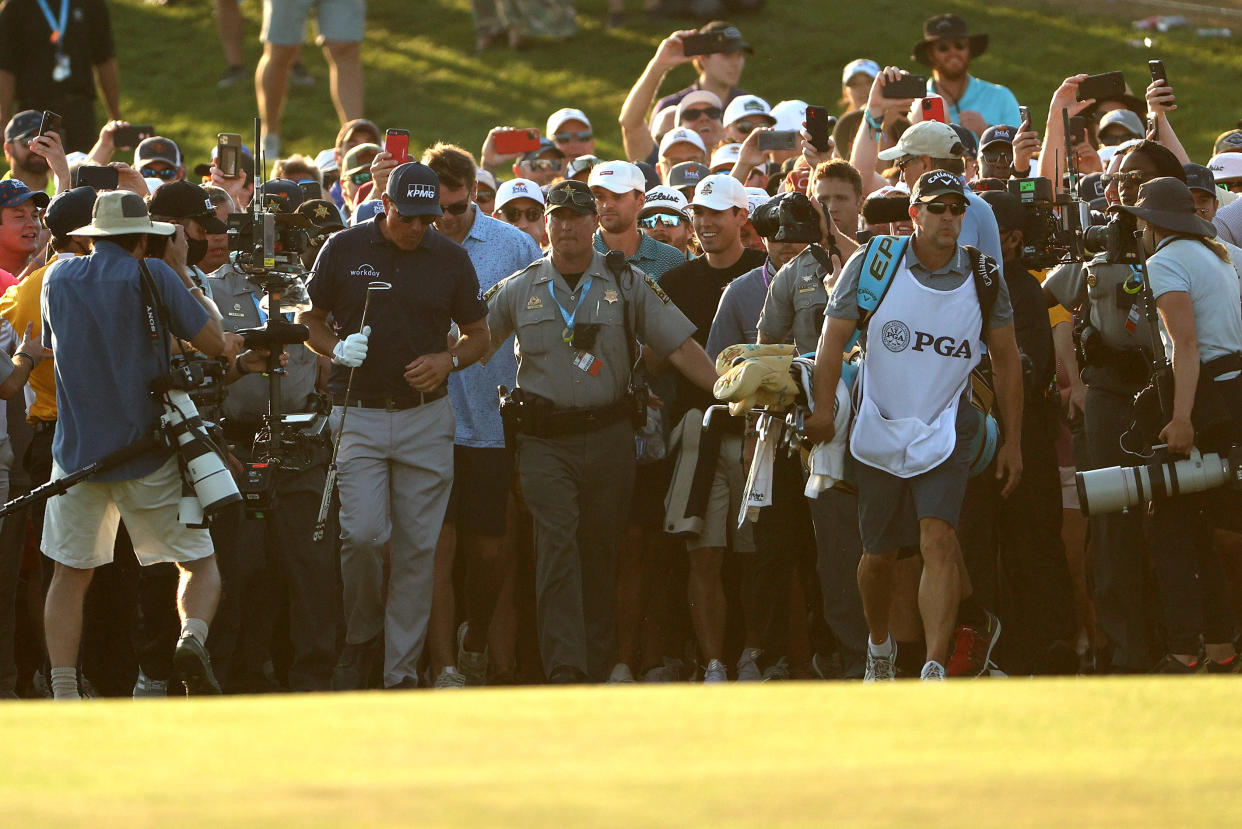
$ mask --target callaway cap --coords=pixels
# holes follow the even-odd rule
[[[775,124],[775,119],[771,113],[771,107],[765,100],[755,95],[740,95],[732,100],[725,109],[723,115],[723,124],[727,126],[736,121],[750,117],[761,117],[767,119],[770,124]]]
[[[773,106],[770,113],[776,119],[775,128],[778,130],[793,131],[797,132],[803,129],[803,125],[806,119],[806,111],[808,104],[804,101],[795,99],[782,101]]]
[[[712,174],[711,170],[706,165],[695,162],[683,162],[673,166],[669,171],[667,185],[674,188],[694,188],[703,179]]]
[[[1186,176],[1186,183],[1189,189],[1202,191],[1215,195],[1219,189],[1216,185],[1213,172],[1206,166],[1190,163],[1183,166]]]
[[[546,196],[545,215],[549,215],[561,208],[566,208],[582,215],[592,215],[596,213],[595,201],[587,184],[576,180],[563,180],[550,188]]]
[[[1214,155],[1209,161],[1207,166],[1212,172],[1217,183],[1242,179],[1242,154],[1231,152]]]
[[[428,216],[441,217],[443,213],[440,203],[440,182],[434,171],[429,167],[419,162],[408,162],[395,168],[390,175],[386,189],[386,194],[401,216]]]
[[[985,130],[979,142],[980,149],[985,149],[994,143],[1012,146],[1017,130],[1015,127],[1004,125],[994,125]]]
[[[696,187],[691,206],[717,210],[726,210],[732,208],[749,209],[749,198],[745,187],[736,179],[729,175],[715,174],[704,178]]]
[[[679,143],[686,143],[693,146],[706,156],[707,150],[702,138],[697,131],[686,127],[678,127],[666,133],[660,141],[659,150],[659,157],[664,158],[671,147]]]
[[[689,220],[687,199],[680,191],[672,187],[660,185],[647,191],[645,195],[646,201],[638,213],[639,217],[652,213],[661,212],[675,213]]]
[[[949,125],[936,121],[921,121],[905,130],[895,146],[878,153],[878,159],[885,161],[891,161],[908,156],[929,156],[933,158],[949,158],[962,156],[965,150],[956,131]]]
[[[345,225],[339,210],[334,203],[325,199],[313,199],[304,202],[298,206],[295,212],[308,218],[318,231],[323,232],[343,229]]]
[[[616,194],[623,194],[634,191],[642,193],[646,190],[646,180],[641,171],[632,163],[625,161],[607,161],[592,168],[587,182],[588,188],[600,187]]]
[[[301,188],[296,184],[290,181],[282,179],[272,179],[264,183],[254,195],[264,210],[276,213],[294,213],[302,203],[304,198]]]
[[[341,166],[343,175],[347,176],[357,172],[370,169],[371,162],[377,154],[383,151],[379,145],[371,143],[356,145],[345,153]],[[362,160],[362,155],[370,153],[370,158],[365,161]]]
[[[188,181],[175,181],[162,186],[149,200],[148,207],[152,215],[170,219],[194,219],[207,234],[224,234],[228,228],[218,217],[209,195],[201,186]]]
[[[44,224],[55,238],[63,239],[70,235],[72,230],[87,225],[91,222],[93,207],[97,197],[97,190],[88,186],[83,186],[61,192],[49,202],[43,218]]]
[[[133,166],[139,170],[149,163],[157,161],[165,162],[174,167],[181,167],[181,156],[178,146],[171,140],[161,136],[152,136],[141,141],[135,150],[135,161]]]
[[[1213,151],[1214,155],[1230,152],[1242,152],[1242,129],[1233,129],[1223,133],[1215,139]]]
[[[566,121],[576,120],[585,124],[588,130],[592,128],[590,120],[581,110],[570,108],[562,108],[553,113],[547,120],[544,134],[549,137],[553,136]]]
[[[28,201],[33,201],[37,207],[42,208],[47,207],[49,203],[49,197],[45,192],[31,190],[25,183],[18,179],[5,179],[0,181],[0,207],[17,207]]]
[[[497,189],[494,208],[497,212],[509,202],[521,198],[527,198],[536,201],[541,207],[545,205],[545,199],[542,190],[538,184],[531,180],[523,178],[516,178],[501,183]]]
[[[754,50],[744,39],[740,32],[733,24],[723,21],[712,21],[699,28],[696,33],[703,34],[719,33],[723,35],[725,42],[719,53],[728,54],[735,53],[740,51],[749,54],[753,54]]]
[[[868,59],[856,59],[845,66],[842,73],[842,86],[847,85],[852,78],[858,74],[863,74],[873,80],[877,77],[881,70],[879,65],[875,61]]]
[[[730,168],[737,163],[740,156],[741,143],[730,143],[718,147],[712,155],[709,164],[712,171],[718,171],[718,169],[727,167]]]
[[[42,112],[34,110],[26,110],[16,113],[5,126],[4,139],[7,142],[17,141],[36,136],[42,123]]]
[[[911,204],[929,202],[943,195],[955,195],[960,197],[963,201],[967,200],[964,188],[958,176],[943,170],[934,170],[925,173],[919,177],[913,188],[910,198]]]

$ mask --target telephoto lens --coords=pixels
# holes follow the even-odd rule
[[[229,470],[207,434],[194,404],[186,392],[176,388],[165,391],[163,405],[165,414],[161,417],[162,429],[181,456],[182,468],[201,505],[202,513],[209,514],[218,509],[241,500],[241,495]]]
[[[1189,458],[1168,462],[1157,462],[1142,466],[1119,466],[1076,473],[1076,483],[1082,514],[1089,516],[1106,514],[1140,506],[1154,500],[1203,491],[1234,481],[1237,465],[1233,457],[1225,458],[1215,453],[1201,454],[1195,449]]]

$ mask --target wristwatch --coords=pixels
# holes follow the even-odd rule
[[[449,352],[450,354],[452,366],[452,371],[457,371],[460,367],[460,363],[458,355],[452,352]]]

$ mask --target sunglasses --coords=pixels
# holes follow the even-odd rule
[[[675,227],[681,226],[685,220],[682,216],[660,213],[640,218],[638,221],[639,225],[644,228],[653,229],[660,226]]]
[[[472,201],[468,198],[455,203],[446,205],[441,203],[441,208],[443,212],[456,216],[464,214],[469,208]]]
[[[558,171],[562,169],[563,163],[561,160],[553,159],[534,159],[526,163],[528,163],[532,171]]]
[[[566,132],[555,133],[553,136],[554,143],[567,143],[571,141],[585,141],[590,140],[593,136],[593,131],[587,129],[586,131]]]
[[[565,188],[550,191],[547,196],[547,204],[554,206],[562,206],[570,203],[582,207],[590,207],[594,211],[595,203],[593,196],[588,192]]]
[[[167,181],[176,177],[177,169],[171,169],[156,170],[149,168],[142,168],[139,173],[145,178],[156,178]]]
[[[932,202],[923,205],[929,213],[936,215],[944,214],[946,210],[953,216],[960,216],[964,214],[967,208],[967,204],[957,203]]]
[[[934,48],[936,52],[961,51],[966,51],[969,47],[968,41],[964,39],[940,39],[935,43]]]
[[[710,107],[692,108],[684,110],[680,118],[680,122],[692,121],[704,117],[714,120],[721,120],[723,113],[722,108]]]
[[[897,161],[895,164],[897,168],[904,172],[907,165],[911,163],[916,160],[916,157],[910,156]]]
[[[373,176],[369,170],[362,171],[353,173],[348,176],[349,180],[355,185],[361,185],[371,181]]]
[[[511,224],[515,224],[524,218],[528,222],[537,222],[541,220],[543,214],[541,210],[533,207],[524,209],[520,208],[505,206],[500,211],[506,222]]]
[[[732,122],[732,126],[744,133],[748,134],[758,128],[768,126],[769,122],[764,121],[739,120]]]
[[[1014,157],[1010,154],[1001,152],[988,152],[984,151],[980,156],[983,161],[991,165],[1006,166],[1012,165]]]
[[[1142,183],[1147,180],[1148,173],[1138,170],[1124,172],[1106,173],[1102,175],[1100,181],[1105,187],[1115,182],[1119,184],[1123,182]]]
[[[411,224],[417,221],[425,227],[431,226],[438,217],[429,215],[405,216],[398,213],[396,217],[401,224]]]

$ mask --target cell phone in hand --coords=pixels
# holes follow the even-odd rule
[[[118,171],[110,166],[96,166],[86,165],[78,168],[75,174],[74,187],[89,186],[99,191],[114,190],[118,189],[119,181]]]
[[[1092,99],[1097,101],[1116,99],[1125,94],[1125,81],[1122,71],[1112,71],[1105,73],[1089,76],[1078,86],[1076,100],[1081,101]]]
[[[724,32],[715,32],[702,34],[698,33],[681,37],[681,40],[685,56],[689,57],[693,56],[714,54],[726,51],[729,47],[731,42]],[[736,44],[736,39],[731,43]]]
[[[937,96],[926,97],[921,100],[921,108],[922,120],[927,121],[937,121],[943,123],[948,123],[943,99]]]
[[[1162,60],[1148,60],[1149,71],[1152,81],[1163,81],[1167,82],[1167,75]]]
[[[409,161],[409,131],[402,129],[387,129],[385,139],[385,151],[393,157],[399,165]]]
[[[534,129],[514,129],[496,133],[494,137],[494,146],[497,153],[503,155],[517,155],[533,151],[540,147],[540,133]]]
[[[324,198],[323,189],[319,182],[314,180],[305,180],[297,182],[302,193],[303,201],[315,200]]]
[[[830,133],[833,125],[830,125],[830,118],[826,107],[818,106],[808,106],[806,110],[805,119],[807,130],[810,137],[810,142],[817,152],[825,152],[830,148]],[[832,122],[837,119],[831,118]]]
[[[62,126],[62,119],[60,115],[50,111],[43,111],[42,118],[38,134],[41,136],[53,132],[60,134]]]
[[[903,73],[900,79],[896,81],[891,81],[884,86],[882,91],[883,97],[892,99],[915,98],[920,98],[926,95],[927,78],[925,76]]]
[[[1020,118],[1020,122],[1018,126],[1021,127],[1024,125],[1029,129],[1031,125],[1031,121],[1029,108],[1025,106],[1019,106]]]
[[[222,175],[226,178],[237,178],[240,174],[241,149],[242,145],[240,134],[226,133],[219,133],[218,137],[216,166],[220,169]]]
[[[1087,120],[1082,116],[1074,116],[1069,119],[1070,140],[1073,146],[1080,144],[1087,139]]]
[[[759,133],[757,141],[759,150],[763,151],[786,150],[792,150],[797,148],[798,134],[790,130],[774,130]]]
[[[156,135],[155,128],[151,125],[131,125],[119,127],[113,132],[113,141],[115,149],[132,150],[143,140]]]

